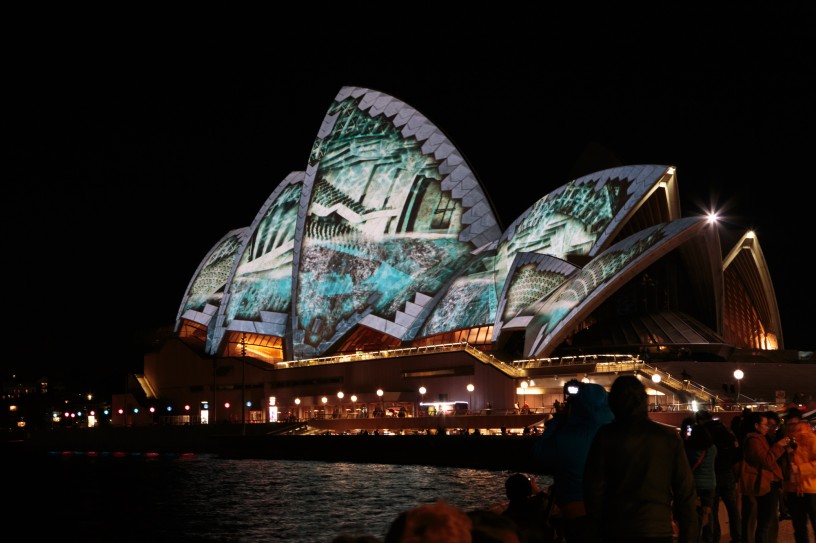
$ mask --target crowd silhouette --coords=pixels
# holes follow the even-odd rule
[[[505,480],[505,501],[468,512],[442,501],[421,504],[396,516],[383,537],[340,535],[330,543],[725,543],[724,527],[719,524],[720,501],[727,514],[730,543],[782,543],[778,538],[780,520],[792,520],[795,543],[812,543],[816,525],[816,434],[798,407],[790,407],[781,418],[776,412],[752,412],[749,408],[733,419],[730,429],[703,409],[684,420],[679,430],[649,420],[646,388],[635,375],[621,375],[613,383],[609,393],[599,385],[583,384],[555,408],[542,436],[533,443],[534,453],[541,465],[541,474],[552,475],[553,485],[541,490],[534,475],[514,473]]]

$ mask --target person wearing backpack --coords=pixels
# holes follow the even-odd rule
[[[720,541],[722,532],[718,513],[720,500],[724,505],[728,516],[730,543],[742,543],[741,517],[737,497],[737,467],[739,459],[738,450],[739,443],[734,433],[718,419],[714,419],[709,411],[700,410],[695,413],[695,420],[711,437],[717,449],[717,455],[715,461],[716,486],[712,508],[715,513],[713,517],[713,541]]]

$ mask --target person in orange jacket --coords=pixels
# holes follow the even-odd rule
[[[816,531],[816,435],[807,422],[801,420],[801,412],[796,408],[791,408],[785,414],[784,435],[792,441],[780,463],[784,476],[782,487],[793,526],[795,543],[809,543],[808,524],[808,518],[815,533]]]

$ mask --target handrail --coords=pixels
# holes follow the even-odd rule
[[[467,350],[469,346],[466,342],[401,348],[385,350],[359,352],[352,354],[337,355],[333,356],[277,362],[274,369],[286,369],[331,364],[353,362],[383,358],[391,358],[413,356],[443,352],[449,352]],[[479,350],[471,347],[474,351]]]
[[[721,403],[721,397],[703,385],[684,379],[679,379],[664,371],[641,360],[637,355],[617,354],[598,354],[526,359],[521,359],[505,362],[473,346],[465,341],[452,343],[362,352],[332,356],[279,362],[275,364],[275,369],[285,369],[370,360],[380,358],[395,358],[447,352],[464,351],[486,364],[490,364],[512,378],[525,378],[531,369],[574,366],[594,364],[594,373],[642,372],[646,376],[660,375],[660,380],[667,388],[692,394],[698,399],[708,403]],[[751,402],[757,401],[745,396]]]

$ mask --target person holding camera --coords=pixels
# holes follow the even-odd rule
[[[575,392],[567,394],[563,409],[556,414],[547,425],[543,435],[534,444],[534,453],[545,472],[552,474],[554,483],[551,489],[562,523],[566,543],[585,543],[590,541],[590,537],[583,494],[583,476],[587,456],[595,434],[600,427],[613,421],[615,417],[608,404],[608,394],[602,385],[591,383],[575,383]]]
[[[815,534],[816,532],[816,436],[808,423],[802,421],[800,409],[792,408],[785,413],[784,435],[791,440],[787,450],[780,463],[784,474],[783,487],[784,494],[793,526],[795,543],[809,543],[808,518]]]
[[[751,412],[749,422],[751,430],[746,436],[743,443],[743,461],[739,485],[742,496],[742,535],[746,543],[775,543],[772,539],[771,529],[778,510],[778,498],[783,476],[778,460],[790,448],[791,438],[786,436],[771,445],[766,437],[769,427],[767,414],[760,412]]]

